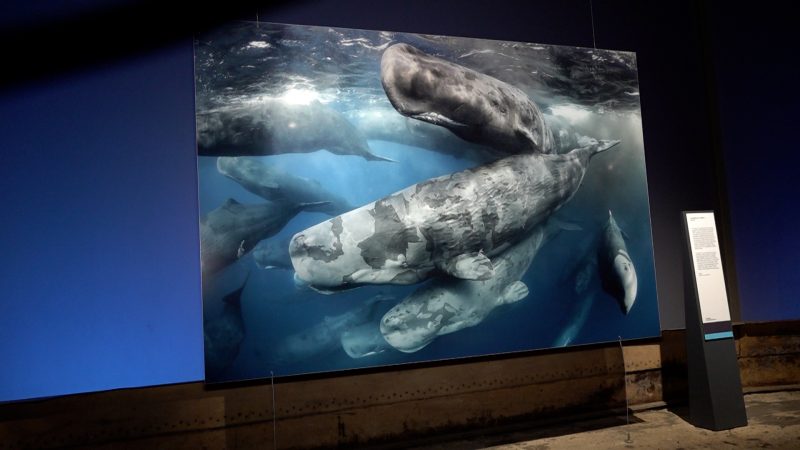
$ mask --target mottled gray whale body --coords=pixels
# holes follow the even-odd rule
[[[537,225],[566,203],[578,190],[590,160],[596,154],[615,145],[620,141],[608,141],[575,150],[565,155],[546,155],[536,154],[514,155],[485,165],[418,183],[384,198],[316,225],[294,235],[290,244],[290,254],[297,277],[320,291],[333,291],[365,284],[414,284],[426,279],[436,270],[461,279],[484,280],[492,277],[493,269],[489,257],[496,255],[523,238]]]
[[[317,204],[289,204],[272,202],[253,205],[242,204],[232,199],[228,199],[221,206],[210,212],[200,220],[201,257],[202,274],[207,275],[213,274],[231,264],[248,252],[260,241],[277,233],[298,213],[305,208]]]
[[[266,99],[257,103],[197,113],[197,132],[198,152],[199,156],[254,156],[287,153],[307,153],[324,149],[335,154],[360,156],[368,160],[391,161],[385,158],[372,154],[364,136],[337,111],[316,101],[306,104],[295,104],[276,99]]]
[[[395,44],[385,50],[381,60],[381,81],[390,102],[401,114],[447,128],[458,136],[468,141],[488,146],[501,154],[532,153],[552,153],[554,149],[553,136],[538,107],[523,91],[505,82],[457,64],[427,54],[409,44]]]
[[[597,255],[599,272],[602,284],[604,290],[617,300],[622,311],[626,314],[630,311],[636,299],[638,284],[635,268],[626,246],[622,232],[615,220],[611,211],[609,210],[608,220],[604,228]]]
[[[396,349],[407,353],[416,352],[431,343],[437,337],[479,324],[497,307],[523,300],[528,294],[528,287],[520,280],[543,245],[551,240],[557,230],[553,225],[540,224],[534,227],[527,237],[493,259],[494,276],[488,280],[480,281],[463,280],[447,277],[440,277],[423,286],[388,311],[380,321],[380,330],[385,340]]]
[[[238,355],[241,342],[245,339],[246,331],[241,306],[241,297],[247,282],[246,278],[241,287],[223,297],[224,306],[220,315],[204,322],[205,371],[207,377],[212,378],[216,377],[233,363]]]
[[[337,215],[353,209],[352,205],[343,198],[323,188],[318,181],[290,174],[251,158],[239,157],[218,157],[217,162],[217,168],[220,173],[234,180],[248,191],[265,199],[271,201],[291,203],[320,203],[316,206],[309,206],[304,210],[320,212],[331,215]]]

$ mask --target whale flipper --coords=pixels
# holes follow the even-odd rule
[[[296,205],[300,208],[298,209],[304,210],[321,206],[326,206],[331,204],[331,202],[329,201],[320,201],[318,202],[305,202],[299,203]]]
[[[439,269],[452,276],[457,278],[469,280],[486,280],[492,277],[494,273],[492,262],[481,251],[473,253],[461,254],[454,258],[446,261],[442,264],[438,265]]]
[[[504,290],[501,297],[498,302],[500,304],[508,304],[513,303],[519,301],[523,299],[529,295],[529,290],[527,286],[523,281],[517,281],[507,286]]]
[[[386,157],[380,156],[370,152],[367,152],[363,153],[358,154],[369,161],[374,161],[389,162],[396,163],[397,161],[393,159]]]

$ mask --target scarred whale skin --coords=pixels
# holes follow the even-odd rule
[[[620,141],[603,141],[562,155],[546,155],[536,154],[514,155],[485,165],[418,183],[374,202],[316,225],[294,235],[289,249],[296,275],[312,287],[322,291],[332,291],[365,284],[414,284],[426,279],[436,270],[464,279],[489,279],[493,271],[490,257],[498,254],[527,235],[531,229],[565,204],[577,192],[592,156],[613,146]]]
[[[449,277],[438,278],[423,286],[388,311],[380,321],[380,330],[387,343],[396,349],[408,353],[416,352],[431,343],[437,337],[480,324],[496,307],[522,300],[528,295],[528,287],[519,279],[524,275],[540,248],[554,236],[557,228],[548,223],[535,226],[527,237],[493,259],[494,277],[484,281],[462,280]]]
[[[429,55],[410,45],[401,43],[393,45],[385,50],[381,60],[381,80],[384,90],[395,109],[403,115],[445,127],[464,140],[488,146],[499,154],[534,153],[553,153],[555,149],[552,133],[538,107],[523,91],[505,82],[457,64]]]
[[[250,192],[270,201],[293,203],[311,203],[322,202],[317,206],[306,207],[306,211],[316,211],[331,215],[338,215],[354,208],[343,198],[323,188],[318,181],[290,174],[251,158],[241,157],[218,157],[217,162],[217,168],[220,173],[232,179]]]
[[[624,240],[622,232],[615,220],[611,211],[609,210],[608,219],[604,228],[597,255],[598,259],[598,267],[603,288],[608,293],[616,299],[623,313],[627,314],[633,306],[636,299],[638,284],[636,271]]]
[[[335,154],[360,156],[368,160],[391,161],[385,158],[372,154],[364,136],[337,111],[316,101],[306,104],[295,104],[276,99],[265,99],[256,103],[201,112],[197,114],[197,132],[198,154],[202,156],[254,156],[287,153],[308,153],[324,149]]]

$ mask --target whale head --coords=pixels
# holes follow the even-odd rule
[[[443,316],[430,313],[425,304],[406,299],[391,309],[384,315],[379,324],[381,333],[386,342],[394,348],[405,353],[413,353],[423,348],[432,342],[438,335],[443,325]]]
[[[377,325],[373,322],[369,322],[364,324],[351,328],[343,332],[340,339],[341,346],[345,352],[350,358],[357,359],[381,353],[385,351],[388,347]]]
[[[433,268],[432,264],[420,267],[414,255],[420,255],[419,248],[425,246],[415,229],[406,229],[402,224],[397,212],[389,201],[382,200],[364,206],[311,227],[296,234],[289,243],[289,253],[297,277],[313,288],[321,292],[342,290],[366,284],[411,284],[422,281]]]
[[[633,264],[627,253],[621,252],[614,257],[613,265],[613,269],[616,276],[619,281],[620,287],[619,295],[617,297],[621,308],[626,315],[633,306],[637,295],[638,283],[636,272]]]
[[[314,226],[294,235],[289,244],[289,253],[295,272],[295,278],[311,287],[324,289],[342,287],[348,284],[347,277],[350,273],[366,269],[366,264],[351,255],[345,255],[345,243],[342,238],[344,230],[342,217],[340,216]],[[353,253],[351,248],[348,253]]]
[[[461,283],[454,284],[446,281],[436,280],[432,283],[420,288],[386,312],[380,321],[380,330],[386,342],[397,350],[407,353],[412,353],[418,351],[428,345],[439,336],[466,327],[462,298],[470,297],[469,288],[460,290],[457,286],[465,286]],[[472,318],[466,318],[468,322]]]

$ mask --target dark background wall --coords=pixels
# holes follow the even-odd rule
[[[715,1],[707,9],[709,43],[714,64],[711,88],[716,90],[720,145],[723,151],[732,229],[733,246],[738,274],[742,320],[751,322],[800,318],[800,187],[797,174],[800,158],[797,129],[800,101],[798,87],[797,35],[794,31],[797,16],[777,2],[760,3],[757,8]]]
[[[196,199],[191,33],[232,18],[305,24],[415,32],[581,46],[593,46],[592,20],[588,1],[499,1],[495,2],[421,1],[374,2],[325,0],[262,5],[228,2],[212,12],[189,6],[181,12],[164,11],[151,2],[120,1],[102,6],[89,1],[56,7],[3,5],[1,39],[5,61],[0,88],[0,185],[4,212],[0,227],[3,268],[0,277],[0,359],[6,365],[0,376],[0,401],[114,388],[199,380],[203,377]],[[781,150],[779,164],[770,164],[776,148],[789,149],[789,134],[776,131],[784,119],[777,108],[784,96],[774,95],[775,104],[757,104],[766,87],[750,91],[748,115],[740,114],[742,104],[728,97],[747,76],[762,73],[737,71],[739,62],[726,43],[740,31],[721,17],[730,10],[687,2],[661,3],[594,1],[596,47],[635,51],[638,57],[643,119],[662,329],[683,327],[680,210],[725,208],[719,200],[716,155],[723,148],[731,194],[736,251],[745,320],[798,317],[798,309],[784,308],[792,286],[786,264],[797,261],[797,238],[783,245],[797,219],[790,197],[767,197],[778,210],[771,223],[757,220],[766,193],[774,193],[775,166],[787,179],[777,185],[791,193],[791,151]],[[784,58],[762,61],[768,74],[788,58],[773,41],[773,53]],[[752,142],[762,158],[753,177],[752,147],[742,142]],[[776,92],[787,90],[789,77],[777,78]],[[750,24],[753,33],[767,31],[767,24]],[[732,12],[739,20],[748,17],[745,11]],[[773,303],[761,309],[766,293]],[[721,56],[710,59],[710,47]],[[773,138],[765,149],[765,136]]]

